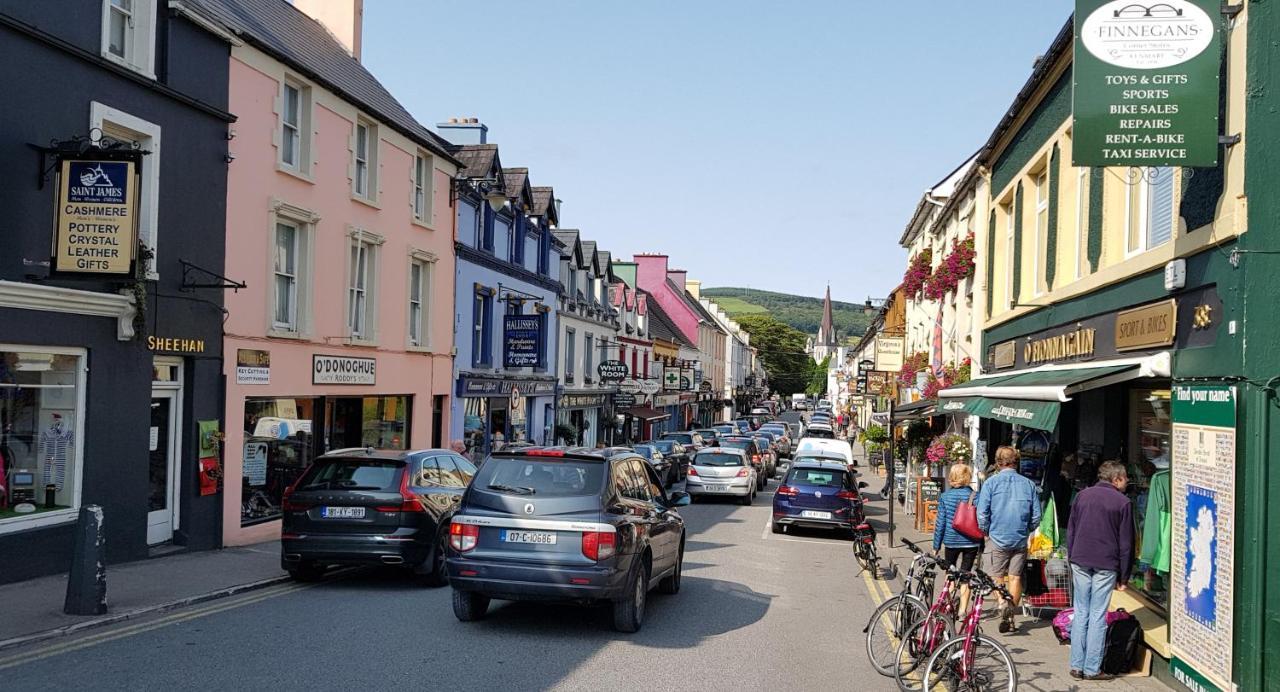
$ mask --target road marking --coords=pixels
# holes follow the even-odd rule
[[[825,541],[796,538],[783,535],[773,536],[771,528],[772,518],[765,523],[761,536],[761,540],[767,541],[775,539],[784,542],[792,542],[831,546],[843,546],[843,543],[836,543],[829,541]]]
[[[162,628],[174,624],[250,605],[276,597],[311,588],[319,584],[290,584],[257,592],[239,599],[217,602],[211,605],[177,613],[156,620],[115,629],[67,642],[63,642],[25,653],[0,658],[0,670],[38,661],[54,656],[75,651]]]

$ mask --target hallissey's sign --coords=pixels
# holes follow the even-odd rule
[[[127,274],[131,272],[136,240],[138,193],[136,178],[137,165],[134,161],[116,160],[65,159],[60,161],[53,271],[80,273]]]
[[[1140,2],[1129,0],[1076,0],[1072,156],[1074,166],[1166,167],[1214,167],[1218,163],[1220,125],[1219,116],[1221,50],[1220,46],[1221,0],[1167,0]]]
[[[544,315],[504,315],[504,336],[503,340],[504,364],[505,368],[539,367],[541,363],[543,324]]]

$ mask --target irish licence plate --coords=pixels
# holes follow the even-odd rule
[[[510,530],[503,530],[501,534],[501,540],[505,542],[516,543],[555,545],[557,542],[557,534],[553,532],[523,531]]]
[[[821,511],[802,511],[801,515],[802,518],[823,519],[831,519],[833,515],[829,512]]]
[[[722,485],[712,484],[706,486],[706,490],[713,492],[724,492],[728,490],[729,485]]]
[[[321,513],[321,518],[352,518],[361,519],[365,517],[366,508],[362,507],[331,507],[327,506],[322,508]]]

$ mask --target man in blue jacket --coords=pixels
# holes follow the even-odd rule
[[[1015,613],[1021,599],[1022,577],[1026,562],[1028,539],[1041,522],[1041,512],[1037,490],[1034,483],[1018,473],[1019,453],[1012,446],[1002,446],[996,451],[995,462],[997,472],[982,485],[977,500],[978,526],[987,537],[987,568],[991,576],[1003,580],[1012,597],[1012,604],[1004,602],[999,631],[1005,633],[1015,630]]]

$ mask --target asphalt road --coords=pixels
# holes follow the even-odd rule
[[[633,636],[612,632],[607,608],[496,602],[485,621],[460,624],[452,614],[449,589],[423,589],[398,574],[364,569],[313,585],[287,585],[31,648],[0,654],[0,688],[13,690],[94,689],[401,689],[636,690],[781,690],[888,689],[893,683],[871,671],[863,653],[861,629],[872,611],[871,601],[847,541],[822,532],[774,536],[767,527],[773,482],[751,507],[705,502],[684,508],[688,533],[683,589],[675,596],[652,594],[644,629]]]

